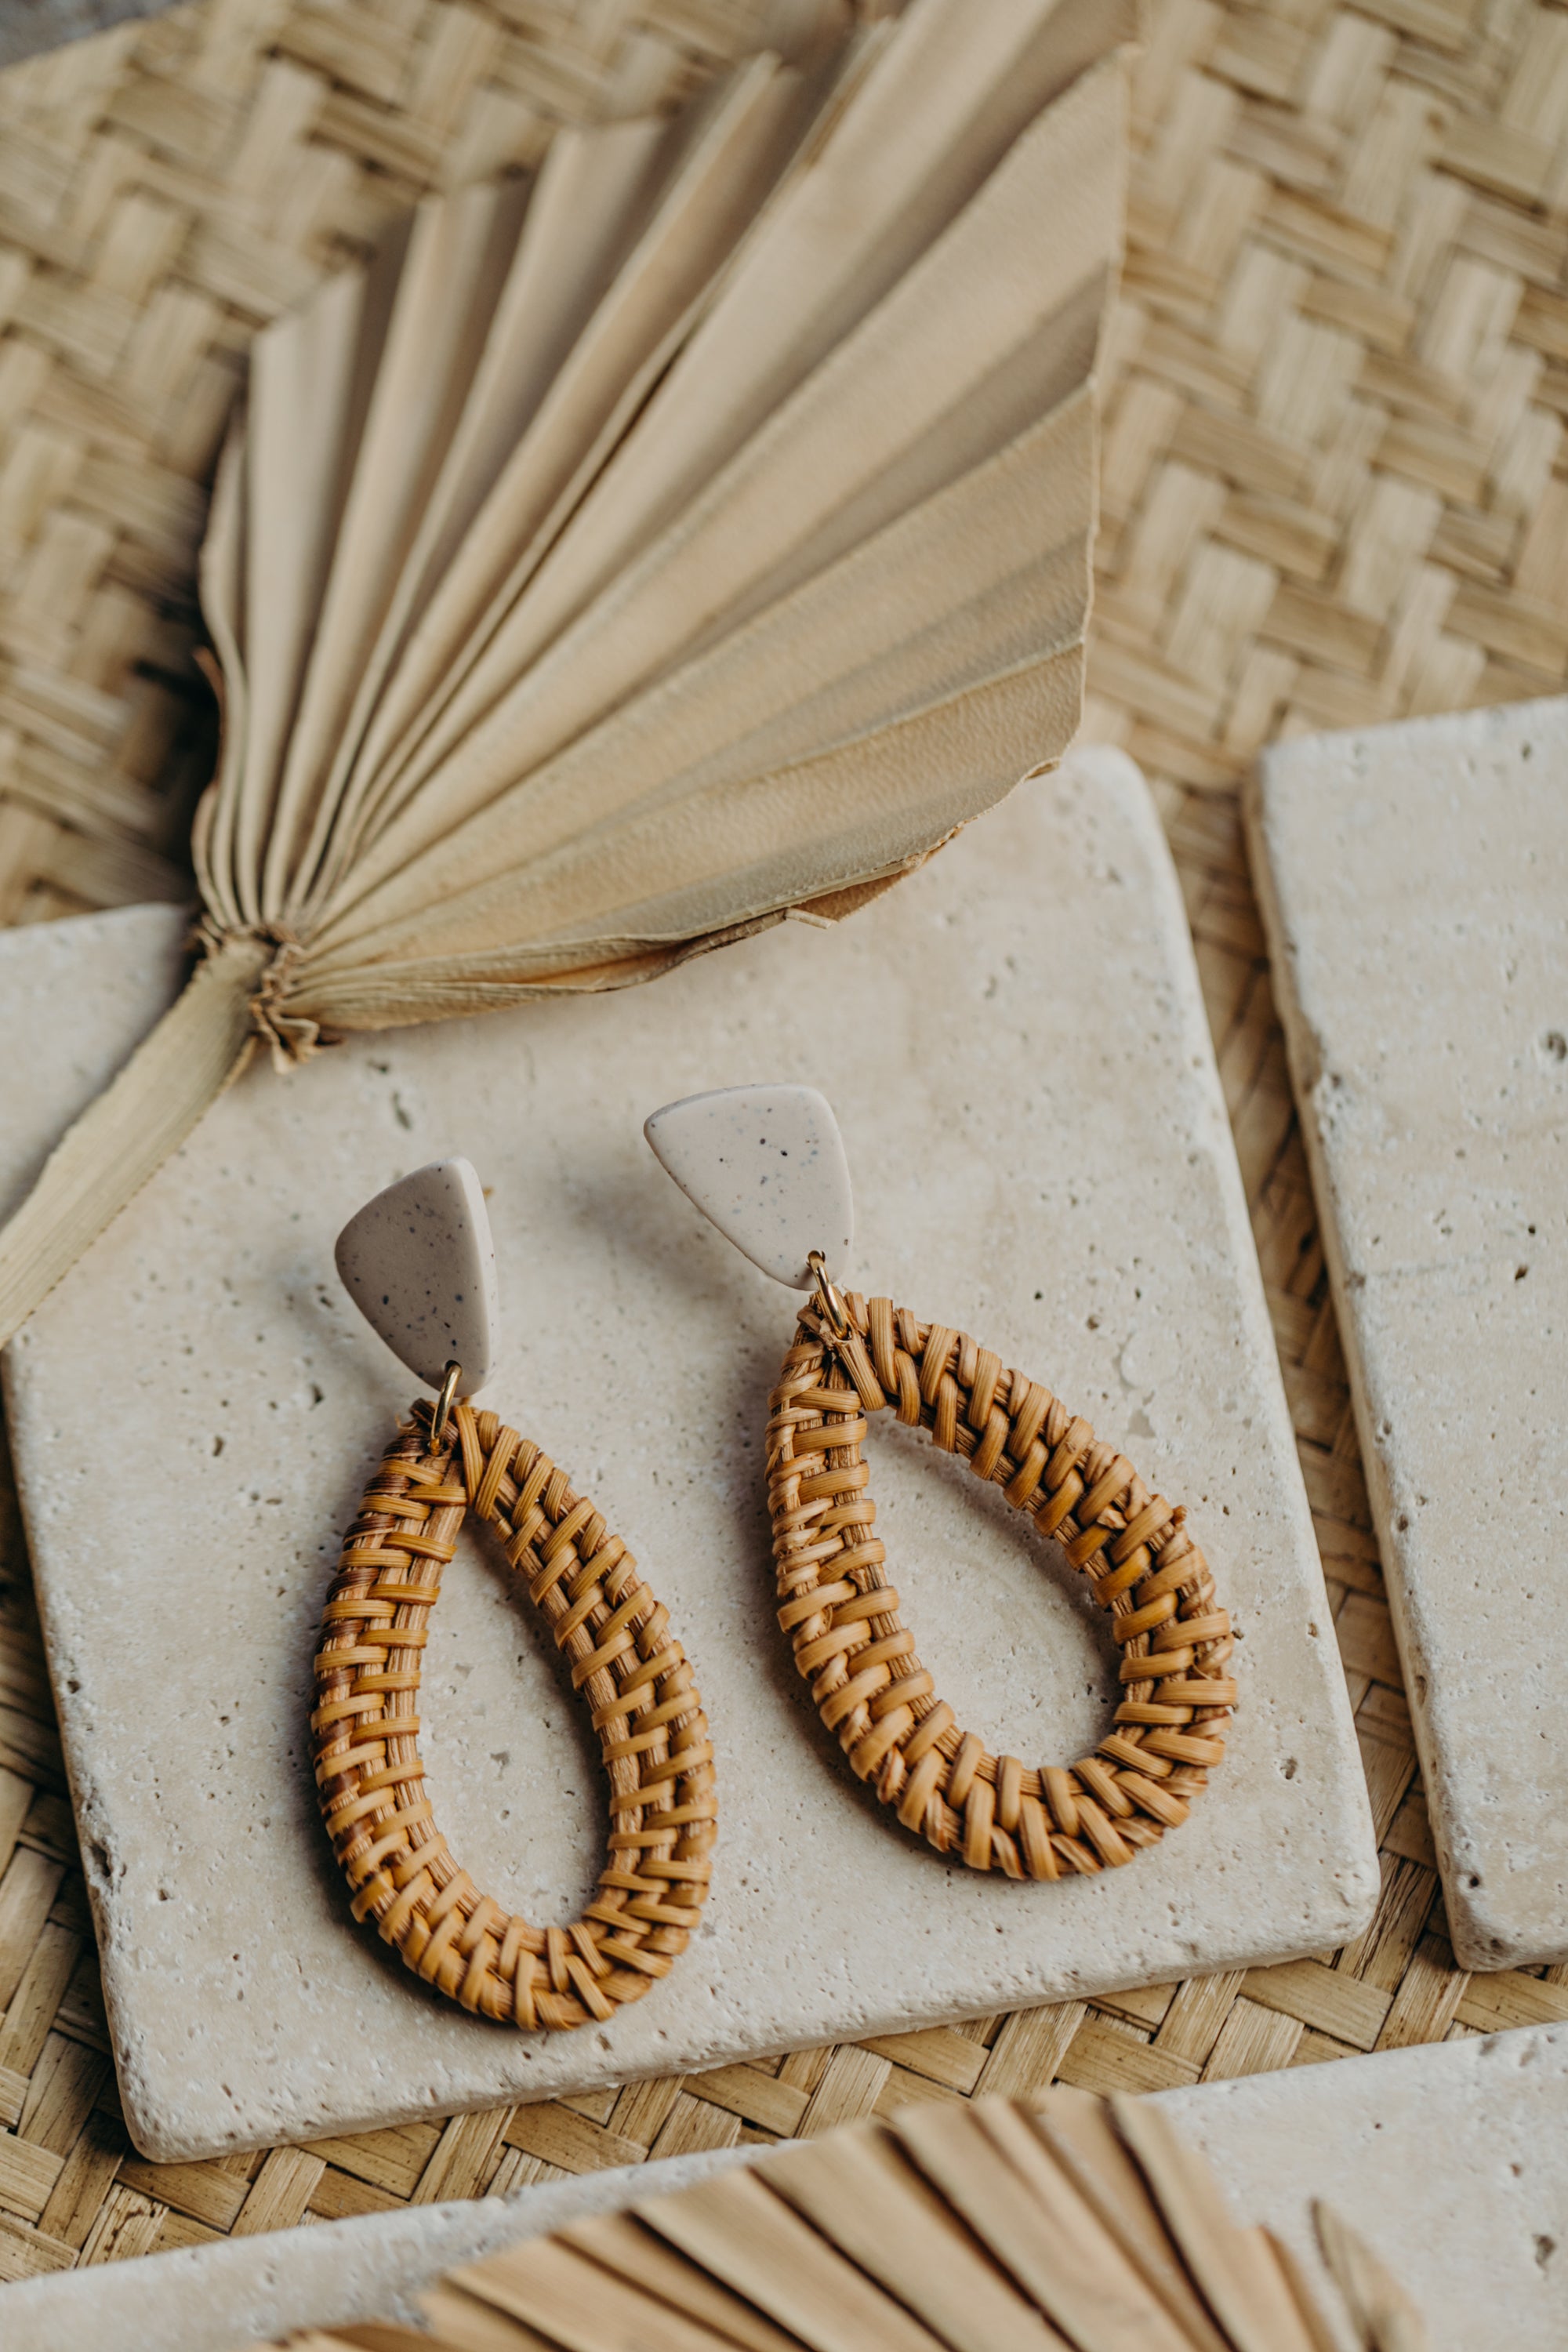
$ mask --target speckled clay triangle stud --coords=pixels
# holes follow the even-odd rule
[[[958,1330],[835,1284],[853,1238],[848,1167],[832,1108],[813,1087],[751,1086],[696,1096],[654,1112],[644,1130],[656,1155],[703,1213],[765,1273],[810,1293],[770,1405],[767,1465],[780,1622],[822,1716],[855,1767],[908,1828],[976,1868],[1043,1880],[1118,1865],[1180,1823],[1222,1756],[1237,1691],[1225,1672],[1233,1641],[1205,1561],[1176,1507],[1148,1490],[1128,1460],[1049,1391]],[[917,1655],[886,1570],[862,1449],[869,1414],[888,1407],[1005,1493],[1089,1579],[1119,1650],[1124,1695],[1110,1735],[1071,1766],[1030,1768],[962,1730]]]
[[[841,1264],[853,1244],[853,1206],[847,1162],[832,1108],[816,1089],[796,1084],[770,1087],[741,1087],[702,1094],[667,1105],[646,1121],[646,1138],[667,1171],[717,1228],[763,1271],[796,1290],[814,1287],[811,1252],[821,1251]]]
[[[374,1196],[345,1225],[335,1243],[335,1264],[345,1288],[372,1327],[417,1379],[439,1390],[450,1362],[459,1363],[465,1394],[482,1388],[490,1370],[500,1318],[493,1245],[482,1188],[471,1163],[460,1156],[422,1167]]]
[[[457,1158],[423,1168],[375,1197],[342,1230],[335,1255],[346,1287],[379,1335],[438,1398],[416,1402],[370,1483],[346,1540],[323,1616],[310,1730],[321,1811],[360,1920],[370,1919],[417,1974],[470,2010],[530,2031],[607,2021],[668,1972],[700,1920],[717,1818],[708,1728],[689,1664],[625,1545],[537,1445],[465,1398],[489,1373],[499,1319],[493,1253],[482,1188],[469,1162]],[[552,1633],[592,1717],[609,1784],[610,1850],[595,1900],[571,1929],[537,1929],[479,1891],[449,1853],[425,1787],[416,1706],[429,1618],[468,1510],[500,1528],[506,1558]]]

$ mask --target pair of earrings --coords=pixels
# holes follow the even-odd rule
[[[766,1461],[780,1623],[820,1713],[859,1775],[908,1829],[974,1868],[1043,1881],[1120,1865],[1181,1822],[1223,1749],[1237,1686],[1226,1675],[1231,1627],[1181,1510],[1147,1490],[1130,1462],[1051,1393],[958,1330],[836,1285],[854,1229],[848,1168],[833,1111],[816,1089],[782,1086],[725,1089],[666,1106],[645,1127],[654,1153],[698,1207],[761,1269],[806,1297],[770,1404]],[[323,1614],[311,1727],[320,1805],[353,1904],[420,1977],[471,2011],[533,2031],[606,2021],[668,1971],[700,1920],[717,1821],[712,1748],[690,1664],[626,1546],[539,1445],[468,1401],[489,1375],[499,1308],[484,1193],[466,1160],[420,1169],[366,1204],[338,1238],[338,1270],[366,1319],[437,1397],[416,1403],[363,1495]],[[1125,1690],[1111,1733],[1071,1766],[1031,1769],[962,1729],[920,1660],[886,1570],[862,1448],[870,1415],[886,1408],[959,1457],[1058,1542],[1107,1612]],[[571,1928],[535,1928],[479,1891],[448,1852],[425,1788],[416,1705],[430,1612],[468,1511],[491,1524],[565,1659],[598,1738],[610,1796],[607,1856],[594,1901]]]

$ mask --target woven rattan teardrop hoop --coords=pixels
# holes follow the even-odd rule
[[[1233,1643],[1204,1555],[1183,1527],[1184,1512],[1147,1490],[1130,1463],[1047,1391],[955,1329],[921,1322],[887,1299],[845,1293],[840,1302],[848,1332],[837,1340],[819,1305],[805,1309],[771,1402],[767,1468],[781,1624],[822,1717],[860,1775],[908,1828],[975,1868],[1042,1880],[1118,1865],[1185,1820],[1191,1801],[1222,1756],[1237,1685],[1222,1673]],[[888,1407],[994,1484],[1091,1580],[1119,1649],[1124,1695],[1112,1733],[1072,1766],[1030,1769],[962,1730],[919,1658],[886,1573],[862,1449],[869,1412]]]
[[[717,1821],[710,1746],[692,1670],[626,1547],[542,1451],[489,1412],[456,1404],[442,1450],[429,1452],[430,1406],[422,1402],[372,1479],[347,1538],[324,1612],[311,1727],[321,1810],[360,1920],[370,1919],[417,1975],[475,2012],[526,2029],[566,2029],[609,2018],[668,1972],[700,1921]],[[533,1927],[480,1892],[450,1855],[425,1790],[416,1705],[429,1617],[468,1511],[501,1530],[506,1555],[570,1664],[573,1685],[589,1706],[609,1785],[610,1837],[595,1899],[570,1929]]]

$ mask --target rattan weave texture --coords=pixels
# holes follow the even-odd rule
[[[1452,1965],[1307,1177],[1241,842],[1235,786],[1269,733],[1559,690],[1568,679],[1568,13],[1542,0],[1149,0],[1149,45],[1135,80],[1140,161],[1108,408],[1091,729],[1129,747],[1154,780],[1184,886],[1384,1853],[1384,1896],[1373,1926],[1343,1953],[679,2080],[195,2166],[149,2167],[132,2152],[117,2113],[86,1904],[13,1500],[0,1496],[0,2275],[16,2275],[754,2138],[804,2133],[910,2102],[1068,2082],[1100,2090],[1157,2088],[1568,2016],[1568,1969],[1468,1978]],[[547,117],[611,102],[634,75],[678,82],[749,45],[751,11],[714,0],[305,5],[305,0],[207,0],[0,76],[0,917],[15,921],[179,889],[175,859],[194,772],[190,586],[201,475],[251,331],[425,186],[532,153]]]
[[[1148,1490],[1130,1461],[1047,1390],[963,1333],[852,1291],[838,1301],[836,1339],[817,1305],[805,1313],[771,1401],[766,1454],[780,1622],[825,1725],[903,1826],[975,1869],[1046,1881],[1122,1865],[1183,1822],[1223,1755],[1237,1685],[1221,1673],[1234,1648],[1229,1615],[1216,1605],[1213,1578],[1177,1507]],[[887,1576],[863,1447],[870,1414],[887,1408],[1003,1492],[1089,1581],[1120,1652],[1123,1695],[1110,1735],[1072,1766],[1027,1767],[1013,1756],[994,1757],[935,1693]]]
[[[432,1454],[428,1410],[410,1424],[374,1473],[346,1539],[323,1615],[311,1727],[322,1820],[350,1884],[355,1918],[371,1922],[416,1974],[469,2010],[530,2032],[606,2021],[668,1973],[700,1920],[717,1818],[712,1753],[691,1667],[627,1548],[538,1445],[465,1402],[456,1406],[445,1451]],[[505,1555],[566,1660],[573,1686],[589,1708],[611,1794],[608,1853],[594,1902],[570,1928],[535,1928],[477,1888],[436,1826],[418,1745],[417,1692],[429,1619],[468,1512],[503,1531]]]

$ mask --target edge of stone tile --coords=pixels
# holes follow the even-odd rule
[[[1462,1882],[1447,1815],[1442,1760],[1434,1748],[1429,1715],[1418,1695],[1430,1679],[1425,1649],[1409,1611],[1404,1553],[1394,1525],[1396,1516],[1369,1398],[1353,1294],[1342,1248],[1336,1190],[1316,1109],[1323,1063],[1322,1045],[1300,995],[1296,950],[1279,890],[1274,852],[1277,814],[1282,797],[1303,788],[1337,747],[1372,734],[1409,739],[1461,726],[1466,736],[1482,735],[1563,697],[1549,697],[1526,704],[1454,714],[1440,714],[1386,726],[1314,734],[1268,748],[1243,785],[1242,814],[1249,866],[1268,953],[1271,986],[1282,1029],[1342,1347],[1393,1631],[1404,1676],[1415,1744],[1429,1803],[1429,1816],[1455,1958],[1468,1972],[1488,1973],[1568,1959],[1568,1947],[1540,1948],[1492,1917]]]
[[[330,2326],[368,2317],[416,2321],[414,2294],[435,2276],[510,2243],[687,2187],[718,2171],[763,2160],[771,2149],[757,2145],[650,2162],[521,2189],[510,2197],[412,2207],[16,2283],[4,2290],[6,2352],[57,2352],[62,2342],[91,2342],[95,2352],[223,2352],[307,2324]],[[1202,2146],[1205,2137],[1224,2139],[1227,2116],[1252,2115],[1275,2101],[1371,2105],[1440,2076],[1447,2083],[1529,2068],[1542,2053],[1562,2053],[1558,2073],[1568,2071],[1568,2026],[1550,2025],[1349,2058],[1307,2071],[1294,2068],[1152,2094],[1152,2101]]]
[[[32,0],[32,5],[17,7],[14,5],[0,10],[0,71],[5,71],[67,46],[93,39],[121,26],[164,13],[180,5],[182,0]]]
[[[1156,896],[1151,910],[1164,921],[1173,959],[1184,961],[1190,983],[1193,1038],[1202,1066],[1194,1071],[1210,1100],[1219,1142],[1215,1171],[1232,1241],[1244,1313],[1250,1321],[1252,1342],[1263,1368],[1268,1406],[1275,1418],[1275,1442],[1292,1475],[1297,1541],[1317,1576],[1326,1612],[1328,1599],[1310,1505],[1300,1473],[1290,1414],[1234,1137],[1225,1097],[1189,921],[1165,833],[1142,772],[1126,753],[1110,753],[1142,801],[1156,845],[1150,879]],[[1326,1901],[1304,1926],[1300,1957],[1352,1940],[1370,1926],[1381,1894],[1381,1867],[1370,1798],[1359,1764],[1349,1802],[1357,1818],[1343,1821],[1345,1861],[1334,1882],[1342,1901],[1332,1917]],[[1338,1652],[1323,1675],[1330,1704],[1340,1716],[1349,1752],[1359,1759],[1359,1741]],[[1361,1880],[1361,1903],[1355,1905],[1351,1890]]]
[[[40,924],[0,927],[0,959],[26,963],[36,959],[41,951],[64,942],[68,946],[85,936],[146,931],[150,939],[178,927],[190,928],[196,908],[195,899],[189,901],[143,900],[51,919]]]
[[[16,966],[38,968],[51,956],[62,955],[74,961],[83,943],[105,941],[129,958],[165,956],[176,950],[191,925],[191,908],[156,901],[92,912],[43,924],[0,929],[0,975]],[[45,1160],[99,1090],[89,1086],[61,1127],[51,1135],[47,1146],[15,1169],[9,1152],[0,1154],[0,1220],[9,1216],[31,1191]],[[124,1044],[126,1061],[155,1026],[164,1009],[161,1004]]]
[[[1372,2114],[1373,2132],[1384,2129],[1374,2109],[1414,2090],[1422,2098],[1467,2082],[1485,2092],[1486,2078],[1506,2069],[1520,2074],[1547,2055],[1559,2053],[1558,2076],[1568,2071],[1568,2025],[1560,2023],[1471,2035],[1455,2042],[1417,2044],[1390,2051],[1366,2053],[1329,2063],[1173,2087],[1149,2095],[1212,2162],[1221,2153],[1227,2120],[1239,2110],[1245,2129],[1283,2090],[1287,2105],[1297,2099],[1298,2130],[1292,2146],[1300,2146],[1311,2112],[1327,2097],[1338,2115],[1348,2116],[1341,2138],[1354,2131],[1355,2110]],[[1316,2181],[1302,2177],[1294,2184],[1301,2203],[1293,2247],[1335,2328],[1335,2342],[1348,2347],[1352,2339],[1341,2299],[1321,2255],[1310,2215],[1314,2191],[1338,2199],[1337,2165],[1334,2178]],[[1400,2278],[1420,2299],[1420,2275],[1406,2276],[1394,2250],[1385,2249]],[[1283,2218],[1276,2212],[1268,2225],[1278,2231]],[[1433,2226],[1440,2226],[1440,2212],[1433,2211]]]
[[[225,2352],[306,2326],[330,2326],[374,2317],[420,2326],[415,2294],[439,2274],[513,2243],[660,2193],[670,2193],[771,2152],[762,2144],[676,2157],[521,2189],[509,2197],[445,2201],[206,2244],[0,2286],[5,2352],[59,2352],[65,2343],[92,2347],[92,2352]]]

